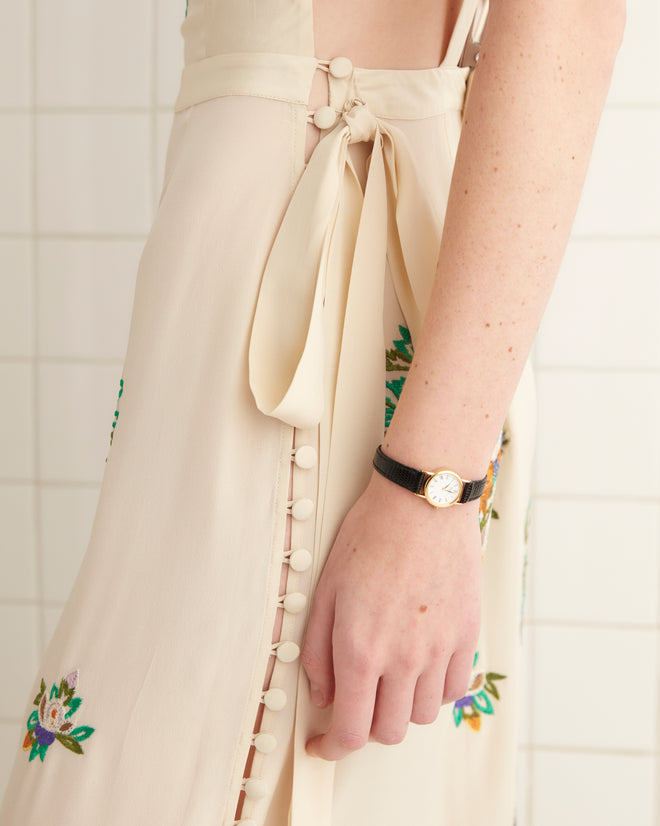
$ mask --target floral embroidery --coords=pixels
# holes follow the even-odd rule
[[[386,372],[408,372],[414,353],[409,329],[400,324],[398,328],[401,338],[393,340],[393,348],[386,351]],[[386,387],[395,399],[386,396],[385,409],[385,429],[388,428],[405,382],[405,375],[386,382]]]
[[[95,730],[89,726],[74,726],[72,719],[82,705],[82,699],[75,696],[80,671],[76,670],[61,679],[59,687],[54,683],[48,695],[46,688],[46,683],[42,677],[39,692],[32,703],[39,708],[32,712],[27,722],[27,732],[23,744],[23,750],[30,751],[29,762],[38,756],[42,762],[49,747],[57,740],[66,748],[77,754],[84,754],[79,742],[88,739]]]
[[[473,675],[470,687],[466,695],[454,703],[453,712],[454,721],[457,728],[464,720],[473,731],[480,731],[483,714],[494,715],[494,707],[489,694],[496,700],[501,699],[495,681],[506,679],[506,675],[501,675],[494,672],[478,672]],[[476,666],[479,655],[477,651],[473,664],[473,670]]]
[[[116,406],[114,413],[114,419],[113,419],[110,437],[110,446],[112,446],[112,442],[115,429],[118,420],[119,412],[119,401],[123,393],[124,382],[123,377],[120,381],[118,396]],[[107,462],[107,456],[106,459]]]
[[[486,486],[480,499],[479,510],[479,524],[482,535],[482,544],[485,544],[486,534],[490,519],[499,519],[499,514],[493,507],[493,501],[504,441],[504,431],[502,430],[500,434],[497,446],[497,453],[496,458],[492,459],[488,468]]]

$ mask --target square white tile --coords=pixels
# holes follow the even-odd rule
[[[100,483],[104,472],[122,367],[118,365],[46,364],[39,367],[40,409],[39,431],[40,435],[40,475],[46,481],[79,481]]]
[[[2,26],[0,26],[0,107],[21,107],[30,105],[31,70],[32,60],[31,37],[31,4],[26,2],[3,3],[2,14]]]
[[[183,66],[183,39],[179,28],[184,20],[186,0],[161,0],[156,9],[157,29],[157,74],[156,78],[157,92],[157,102],[159,106],[172,106],[178,93],[181,73]]]
[[[33,485],[22,485],[0,484],[0,524],[2,528],[0,535],[0,599],[37,599],[38,595],[35,506],[36,490]]]
[[[538,422],[535,469],[535,492],[539,494],[600,496],[608,495],[656,497],[660,495],[660,438],[658,426],[660,419],[660,377],[656,374],[638,374],[622,372],[552,371],[538,370],[536,375]]]
[[[654,799],[655,760],[651,757],[597,754],[536,753],[534,759],[533,786],[533,826],[645,826],[655,826]]]
[[[33,368],[28,362],[0,363],[0,390],[2,405],[2,415],[0,419],[0,479],[34,479],[34,413]]]
[[[37,606],[12,606],[0,604],[0,662],[5,679],[0,681],[0,704],[3,720],[15,719],[25,724],[24,713],[33,698],[32,688],[39,683],[36,679],[36,670],[38,666],[39,644],[38,617],[39,610]]]
[[[20,114],[0,114],[0,134],[2,138],[2,152],[0,152],[0,179],[2,183],[0,190],[0,232],[13,233],[26,233],[32,229],[32,181],[31,158],[32,142],[31,115]]]
[[[44,600],[64,602],[67,598],[88,544],[99,495],[98,488],[75,488],[43,486],[41,490],[40,505],[42,532],[42,553]]]
[[[13,765],[17,754],[24,754],[21,747],[26,728],[25,724],[17,723],[0,723],[0,800],[2,800]]]
[[[656,0],[626,0],[627,13],[626,26],[623,42],[616,63],[607,104],[660,104],[660,75],[656,58],[657,44],[660,40],[660,11]]]
[[[49,233],[146,234],[150,225],[151,207],[150,176],[151,162],[149,116],[145,114],[42,114],[37,116],[37,173],[38,177],[37,212],[40,231]]]
[[[24,240],[2,239],[0,243],[0,322],[0,355],[4,357],[28,357],[34,354],[33,340],[34,336],[33,314],[32,252],[30,243]]]
[[[65,3],[54,3],[47,0],[37,2],[36,27],[37,58],[37,103],[41,106],[148,106],[150,99],[150,77],[152,40],[150,30],[151,4],[146,0],[115,0],[111,3],[90,3],[85,0],[69,0]]]
[[[606,236],[643,236],[660,234],[660,154],[657,149],[660,144],[660,109],[654,108],[605,109],[603,114],[581,202],[574,225],[574,235]]]
[[[657,631],[599,629],[595,628],[536,626],[534,643],[534,741],[536,745],[575,748],[649,750],[656,748],[657,704],[657,654],[659,638]]]
[[[625,368],[623,367],[660,368],[660,336],[658,332],[658,308],[660,304],[660,241],[637,242],[621,240],[587,241],[574,240],[569,244],[563,264],[537,338],[536,365]]]
[[[126,349],[138,262],[144,245],[142,241],[43,240],[38,245],[38,313],[40,355],[52,358],[124,358]]]
[[[658,615],[658,598],[660,535],[660,506],[650,503],[555,500],[537,501],[535,507],[536,524],[533,573],[535,582],[535,599],[533,615],[536,620],[630,624],[656,624]]]

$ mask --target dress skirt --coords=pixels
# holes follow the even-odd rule
[[[533,378],[527,364],[493,455],[479,516],[484,543],[482,631],[470,691],[427,726],[411,725],[404,742],[394,747],[371,743],[336,764],[311,757],[303,750],[307,738],[327,729],[332,710],[313,707],[299,657],[314,588],[342,519],[369,481],[372,459],[405,382],[433,280],[470,68],[457,65],[475,13],[475,0],[465,0],[447,55],[438,68],[419,70],[360,69],[343,56],[315,57],[311,0],[191,0],[181,27],[186,52],[157,212],[139,262],[130,331],[99,499],[85,560],[26,699],[24,728],[0,816],[0,826],[231,826],[238,821],[246,826],[512,826],[519,704],[520,624],[534,416]],[[328,104],[312,112],[308,104],[314,72],[328,73]],[[306,160],[305,137],[310,121],[322,128],[320,142]],[[356,143],[369,148],[368,162],[360,172]],[[271,641],[277,617],[283,618],[279,638]]]

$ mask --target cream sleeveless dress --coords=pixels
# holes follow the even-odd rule
[[[526,367],[494,454],[480,513],[485,549],[482,633],[470,691],[429,726],[411,726],[404,742],[394,747],[372,743],[336,764],[307,756],[304,741],[327,728],[331,711],[313,708],[299,656],[315,584],[343,517],[369,480],[373,455],[401,392],[434,275],[470,68],[457,65],[475,16],[476,0],[465,0],[446,56],[439,68],[419,70],[361,69],[341,55],[314,56],[312,0],[191,0],[181,27],[185,56],[157,213],[140,259],[127,349],[100,494],[87,554],[26,702],[25,727],[0,815],[0,826],[232,826],[240,797],[243,826],[512,826],[519,692],[519,634],[534,406],[531,370]],[[316,70],[328,72],[328,105],[309,111],[311,81]],[[372,148],[363,192],[351,147],[366,140]],[[310,119],[323,129],[320,141],[305,164],[305,135]],[[277,612],[283,616],[281,635],[271,642]],[[278,589],[283,564],[289,573],[284,594]],[[263,685],[268,662],[275,662],[269,685]]]

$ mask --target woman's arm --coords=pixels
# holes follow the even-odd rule
[[[385,453],[413,467],[451,467],[466,479],[483,477],[549,297],[568,240],[624,25],[624,0],[491,0],[488,21],[466,111],[452,182],[434,290],[414,359],[385,440]],[[476,502],[439,511],[374,473],[368,487],[344,520],[317,587],[302,657],[318,705],[335,701],[330,732],[311,739],[307,750],[327,759],[339,759],[372,738],[387,743],[400,742],[410,722],[433,722],[441,705],[464,695],[478,636],[480,609],[480,542]]]
[[[450,193],[435,288],[413,365],[387,435],[386,453],[416,467],[454,466],[466,479],[483,476],[539,325],[566,248],[623,29],[624,9],[622,0],[607,0],[603,5],[586,0],[493,0],[465,117]]]

